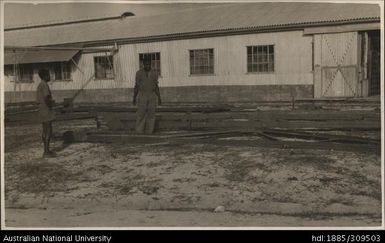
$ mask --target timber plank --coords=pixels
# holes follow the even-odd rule
[[[156,118],[163,120],[183,120],[187,119],[196,120],[223,119],[241,119],[264,120],[268,119],[291,120],[362,120],[366,119],[367,120],[376,119],[380,120],[381,114],[372,112],[337,112],[339,113],[331,112],[273,112],[271,111],[267,112],[260,111],[256,112],[232,112],[210,113],[175,113],[170,112],[164,113],[158,113]],[[109,116],[105,112],[101,114],[107,117],[111,117],[128,120],[135,120],[136,116],[133,112],[122,113],[115,113],[111,112]]]
[[[375,139],[365,138],[353,136],[338,135],[313,133],[303,132],[282,131],[269,129],[264,129],[262,133],[266,133],[270,135],[275,135],[284,137],[295,138],[313,139],[320,140],[331,140],[336,142],[357,143],[370,143],[379,144],[381,143],[381,139]]]
[[[87,119],[96,119],[96,115],[87,113],[85,114],[69,113],[66,113],[62,114],[57,114],[54,121],[61,121],[70,120]]]
[[[228,111],[231,109],[224,107],[195,107],[188,106],[184,107],[157,107],[157,112],[217,112]],[[92,109],[98,112],[136,112],[138,108],[134,107],[128,107],[108,106],[80,106],[72,108],[74,109],[72,110],[78,112],[81,111],[87,111]]]
[[[235,130],[225,131],[219,130],[221,131],[207,131],[189,132],[167,133],[157,133],[149,135],[141,134],[129,133],[125,132],[119,133],[109,131],[101,132],[89,132],[87,135],[86,141],[91,142],[128,142],[135,143],[150,142],[152,143],[165,142],[175,138],[186,138],[201,137],[205,137],[209,136],[209,137],[232,134],[239,134],[239,131]]]
[[[182,139],[180,140],[176,139],[170,142],[178,144],[178,143],[205,144],[225,146],[245,146],[254,147],[269,148],[292,149],[314,149],[319,150],[340,151],[344,151],[366,153],[372,153],[381,154],[381,145],[355,144],[345,144],[329,142],[325,143],[321,142],[296,142],[284,141],[286,142],[267,140],[235,140],[201,139]]]
[[[274,128],[297,129],[380,129],[381,125],[380,121],[365,120],[359,121],[343,120],[345,121],[314,121],[292,120],[276,120],[270,119],[262,120],[264,119],[256,120],[239,119],[227,120],[226,119],[220,120],[156,120],[156,129],[170,129],[174,128],[176,129],[207,128]],[[120,124],[128,129],[134,128],[135,124],[135,120],[128,120],[112,119],[107,122],[107,126],[116,127],[116,124]]]

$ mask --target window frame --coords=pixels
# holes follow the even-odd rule
[[[262,45],[250,45],[246,46],[246,70],[247,74],[268,74],[275,73],[276,66],[275,63],[275,51],[276,49],[274,44],[266,44]],[[267,61],[262,61],[258,62],[258,59],[255,63],[254,60],[254,48],[264,48],[262,47],[267,47],[267,51],[265,55],[267,56]],[[267,65],[267,71],[259,71],[258,69],[258,65]],[[271,63],[270,61],[270,55],[272,55],[273,59]],[[257,65],[257,70],[254,70],[254,65]],[[250,47],[252,51],[250,55],[249,53],[249,49]],[[249,56],[251,56],[251,63],[249,63]],[[273,50],[270,54],[270,50],[271,46]],[[251,64],[251,71],[249,71],[249,67]],[[258,57],[258,50],[256,56]],[[272,67],[271,71],[270,67]]]
[[[68,62],[56,62],[52,64],[52,72],[51,79],[53,82],[68,81],[72,81],[72,66],[70,61],[66,61]],[[56,69],[59,65],[60,67],[60,79],[57,79],[56,74],[57,74]],[[69,78],[63,78],[65,73],[69,73]],[[69,72],[65,72],[68,70],[65,71],[65,66],[67,65],[66,69],[67,67],[68,69],[69,67]]]
[[[35,70],[34,65],[30,64],[19,64],[17,68],[18,69],[17,72],[18,72],[14,77],[15,80],[16,78],[16,83],[33,83],[35,82],[34,77]],[[21,70],[25,70],[29,70],[30,72],[29,74],[30,78],[28,79],[22,79]],[[26,67],[23,69],[22,68],[22,67]],[[24,76],[26,74],[22,75]],[[24,73],[26,72],[22,72]]]
[[[215,57],[214,48],[206,48],[202,49],[190,49],[188,50],[189,58],[189,70],[190,76],[211,76],[215,75]],[[195,57],[195,53],[199,51],[208,51],[208,66],[206,66],[209,72],[205,73],[192,72],[193,68],[196,70],[198,66],[199,67],[205,67],[205,66],[201,66],[195,65]],[[191,55],[193,54],[194,55],[193,57],[194,63],[193,62],[192,64],[192,59]],[[210,56],[210,51],[212,51],[212,55]],[[209,58],[212,57],[212,60]],[[210,66],[212,63],[212,67]]]
[[[114,56],[111,54],[109,55],[93,56],[95,77],[95,80],[114,80],[116,76],[114,66]],[[103,77],[98,76],[98,73],[97,68],[99,64],[100,66],[104,68],[103,73],[104,74]],[[96,60],[106,58],[107,60],[107,62],[99,62]],[[112,77],[108,77],[108,73],[107,70],[111,70],[111,73]],[[111,65],[107,67],[112,67],[108,69],[104,66],[102,65]]]

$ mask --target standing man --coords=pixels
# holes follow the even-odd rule
[[[52,98],[51,91],[47,83],[50,81],[50,75],[49,70],[45,69],[38,70],[38,74],[41,80],[37,88],[37,101],[39,104],[39,116],[42,123],[42,138],[44,145],[44,150],[43,157],[53,157],[56,155],[50,150],[49,146],[52,135],[52,122],[54,119],[53,102]]]
[[[155,122],[155,113],[157,101],[160,106],[161,104],[161,100],[158,83],[158,73],[151,69],[151,59],[144,59],[143,62],[144,68],[139,70],[136,74],[134,92],[133,103],[134,105],[138,104],[137,116],[136,123],[136,132],[139,133],[152,134],[154,130]],[[136,101],[138,96],[138,102]]]

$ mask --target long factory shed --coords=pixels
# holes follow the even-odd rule
[[[141,67],[141,59],[148,57],[152,59],[152,67],[160,73],[159,80],[163,102],[244,102],[301,99],[368,97],[380,95],[380,6],[376,4],[340,3],[259,2],[255,3],[238,3],[198,8],[137,17],[134,12],[126,11],[118,16],[12,28],[6,28],[4,33],[5,55],[5,103],[34,101],[36,87],[40,81],[36,71],[42,67],[51,71],[51,87],[55,101],[59,101],[77,94],[76,102],[131,102],[136,71]]]

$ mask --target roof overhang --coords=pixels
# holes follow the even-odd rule
[[[62,62],[71,60],[78,52],[80,50],[22,50],[24,51],[17,50],[19,51],[4,52],[4,65],[19,64],[39,63]]]
[[[322,34],[329,33],[339,33],[343,32],[360,31],[377,30],[381,29],[381,25],[380,22],[370,23],[350,24],[334,26],[311,27],[304,29],[304,35]]]
[[[314,30],[314,32],[330,28],[334,28],[335,32],[340,32],[349,25],[352,32],[354,28],[361,31],[365,30],[380,29],[380,18],[368,18],[370,19],[355,20],[335,21],[331,22],[309,23],[289,24],[285,25],[263,26],[249,27],[245,28],[229,29],[216,30],[196,32],[170,34],[154,36],[148,36],[128,38],[112,39],[86,41],[79,43],[70,43],[73,44],[80,44],[87,48],[110,44],[111,45],[116,44],[120,45],[127,44],[148,43],[153,42],[166,41],[190,39],[200,38],[215,37],[261,33],[291,31],[295,31],[308,29],[308,34],[310,34],[310,30]]]

